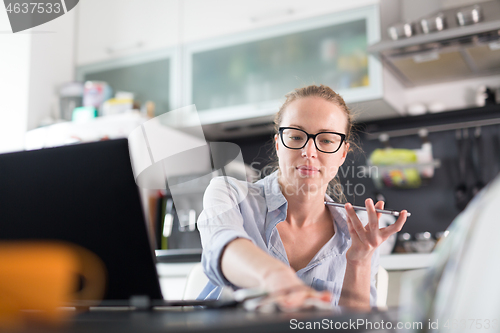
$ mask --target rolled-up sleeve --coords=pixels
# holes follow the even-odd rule
[[[379,267],[380,253],[379,248],[377,248],[374,253],[372,257],[371,268],[371,274],[370,295],[370,306],[375,307],[377,304],[377,297],[376,280],[376,276],[378,272]]]
[[[219,286],[229,285],[233,286],[224,276],[221,269],[221,257],[224,250],[228,243],[237,238],[244,238],[252,240],[249,236],[244,227],[244,220],[240,210],[239,204],[245,197],[247,193],[239,188],[235,181],[231,180],[226,177],[217,177],[211,181],[205,192],[203,200],[203,210],[198,219],[198,228],[200,233],[203,250],[202,255],[202,263],[204,271],[207,276],[212,283]]]

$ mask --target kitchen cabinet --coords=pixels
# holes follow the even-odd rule
[[[406,272],[418,270],[424,270],[430,267],[436,259],[436,253],[408,253],[406,254],[393,254],[380,256],[380,265],[388,271],[389,278],[389,282],[387,300],[387,306],[391,307],[399,305],[400,299],[400,294],[402,285],[401,283],[405,278],[404,276]]]
[[[295,88],[313,83],[329,85],[343,96],[348,104],[383,100],[384,81],[381,63],[366,52],[367,46],[380,40],[380,32],[378,0],[359,0],[347,5],[316,0],[305,5],[304,1],[278,1],[271,4],[260,0],[251,3],[222,0],[201,1],[197,0],[146,2],[132,1],[120,7],[116,0],[111,0],[104,5],[90,0],[80,10],[77,68],[77,80],[99,79],[99,75],[88,75],[97,72],[102,73],[129,66],[137,66],[153,61],[169,62],[168,79],[162,80],[167,83],[160,89],[166,98],[162,102],[165,106],[160,113],[186,105],[195,104],[206,134],[213,139],[226,135],[224,127],[237,128],[244,122],[246,127],[256,128],[260,124],[270,124],[272,116],[276,113],[285,93]],[[372,107],[358,106],[360,119],[383,117],[398,114],[384,103],[377,111]],[[110,18],[101,13],[109,13],[113,7],[112,2],[120,12]],[[172,123],[182,126],[197,125],[172,118]],[[98,6],[108,6],[100,11]],[[120,90],[132,90],[126,86]],[[147,12],[152,16],[143,16]]]
[[[187,262],[183,263],[179,262],[179,263],[157,263],[157,269],[160,281],[160,285],[164,299],[171,300],[178,300],[183,299],[184,291],[186,284],[187,278],[192,269],[199,263],[197,262]]]
[[[271,1],[265,0],[239,1],[229,0],[182,0],[182,14],[183,18],[182,31],[183,39],[185,43],[233,34],[276,25],[320,16],[331,13],[343,11],[379,3],[379,0],[353,0],[346,2],[323,0],[275,0]]]
[[[266,116],[275,114],[284,94],[294,88],[314,83],[322,83],[330,86],[341,94],[348,103],[366,101],[382,97],[382,71],[381,64],[366,52],[367,45],[376,42],[380,37],[377,6],[374,5],[282,24],[231,35],[190,43],[185,47],[183,60],[185,77],[183,89],[183,105],[196,104],[202,124],[207,124]]]
[[[103,62],[81,66],[77,67],[77,80],[82,82],[90,80],[107,82],[113,91],[113,95],[119,91],[133,92],[134,96],[134,100],[141,105],[149,101],[155,102],[155,115],[160,115],[172,109],[172,100],[176,95],[175,91],[176,85],[174,81],[176,78],[175,67],[175,49],[169,48],[160,50],[147,52],[142,54],[132,55],[116,59],[108,60]]]
[[[378,3],[378,0],[357,0],[341,3],[337,1],[311,0],[278,0],[271,2],[264,0],[243,1],[225,0],[109,0],[87,0],[80,2],[78,6],[77,41],[78,39],[76,63],[78,66],[169,47],[204,39],[216,37],[325,14],[332,12]]]
[[[79,66],[161,49],[177,43],[178,33],[178,0],[129,0],[125,1],[119,0],[86,0],[80,2],[78,6],[77,41],[77,47],[76,64]]]

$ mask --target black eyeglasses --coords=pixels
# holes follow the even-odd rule
[[[310,138],[312,138],[317,150],[324,153],[334,153],[338,151],[345,140],[346,136],[345,134],[334,132],[322,132],[315,134],[309,134],[303,130],[291,127],[280,127],[279,131],[282,143],[286,148],[293,149],[301,149],[305,147]]]

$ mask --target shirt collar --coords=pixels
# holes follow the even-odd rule
[[[287,202],[286,199],[282,193],[278,180],[278,170],[277,170],[271,174],[263,179],[264,183],[265,198],[267,207],[269,212],[271,212],[283,207],[285,204],[285,214],[286,212],[286,206]],[[338,231],[342,233],[346,239],[351,239],[350,234],[348,230],[346,219],[346,213],[344,209],[332,206],[328,206],[332,215],[337,226]],[[325,201],[333,201],[329,195],[325,194]]]
[[[258,182],[263,182],[264,191],[267,209],[266,225],[265,232],[265,238],[268,245],[269,243],[270,237],[277,224],[285,219],[287,214],[287,200],[283,195],[280,188],[278,180],[278,171],[275,171]]]
[[[341,232],[346,239],[351,239],[351,233],[350,235],[349,230],[347,227],[347,215],[345,211],[341,208],[330,206],[328,206],[329,209],[333,216],[334,222],[337,226],[337,232]]]
[[[278,170],[277,170],[268,176],[263,179],[264,183],[265,198],[267,207],[270,212],[280,208],[287,203],[286,199],[282,193],[278,180]]]
[[[337,231],[342,233],[344,237],[348,240],[351,239],[350,233],[349,233],[346,219],[348,218],[344,209],[332,206],[328,206],[329,209],[333,217],[337,227]],[[325,194],[325,201],[333,201],[329,195]]]

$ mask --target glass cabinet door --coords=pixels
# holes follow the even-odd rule
[[[187,96],[186,103],[194,103],[205,123],[219,120],[217,114],[225,114],[225,118],[240,119],[255,116],[255,110],[265,108],[269,114],[276,112],[276,107],[287,92],[299,87],[311,84],[325,84],[343,95],[347,102],[361,101],[381,96],[381,74],[380,64],[367,53],[367,46],[379,38],[378,12],[375,6],[369,7],[288,24],[260,31],[218,39],[188,46],[186,71],[188,75]]]
[[[113,96],[118,91],[134,92],[134,99],[141,105],[148,101],[155,102],[155,115],[157,116],[169,111],[173,108],[175,95],[173,90],[175,57],[175,50],[172,48],[145,53],[78,67],[77,72],[77,79],[80,81],[103,81],[109,84],[113,92]]]

